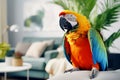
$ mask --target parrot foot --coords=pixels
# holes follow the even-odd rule
[[[81,69],[77,68],[71,68],[73,69],[66,70],[64,73],[70,72],[79,71]]]
[[[90,79],[91,79],[95,78],[98,74],[99,70],[95,68],[92,68],[90,75],[89,74]]]

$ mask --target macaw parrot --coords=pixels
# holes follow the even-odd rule
[[[66,31],[64,35],[63,43],[64,51],[65,56],[68,61],[73,65],[74,69],[70,69],[73,71],[80,69],[78,70],[91,70],[90,76],[89,74],[90,79],[95,78],[100,70],[103,71],[107,70],[108,65],[107,52],[104,44],[100,34],[97,30],[92,27],[91,26],[89,21],[84,15],[80,14],[77,13],[69,10],[63,10],[59,15],[60,19],[59,22],[60,26],[64,32],[65,31]]]

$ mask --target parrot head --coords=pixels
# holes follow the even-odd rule
[[[60,19],[59,22],[60,26],[64,32],[66,30],[68,31],[66,32],[78,30],[82,32],[83,31],[85,31],[89,29],[90,28],[90,24],[86,17],[81,14],[79,14],[75,12],[69,10],[66,10],[62,11],[59,15]]]

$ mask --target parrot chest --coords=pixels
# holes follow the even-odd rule
[[[79,67],[81,69],[85,69],[90,70],[92,67],[93,62],[92,59],[92,55],[89,42],[88,39],[89,38],[82,37],[84,38],[73,39],[68,41],[70,45],[71,52],[71,56],[69,57],[71,57],[71,61],[72,63],[75,67]]]

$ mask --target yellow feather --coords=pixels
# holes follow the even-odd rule
[[[76,16],[77,20],[77,21],[79,25],[77,29],[77,30],[70,32],[67,34],[66,35],[66,36],[70,42],[72,42],[76,39],[80,37],[84,37],[88,34],[87,33],[91,26],[89,21],[86,17],[81,14],[79,14],[75,12],[67,10],[62,11],[67,14],[72,14]]]

